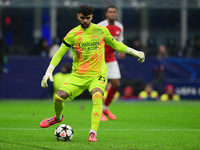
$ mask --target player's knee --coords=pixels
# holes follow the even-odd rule
[[[70,95],[66,92],[61,90],[59,90],[58,89],[57,96],[64,100],[68,98],[69,96]]]
[[[98,92],[100,92],[103,96],[103,91],[99,88],[94,88],[92,91],[93,95],[94,94]]]
[[[54,100],[55,98],[56,103],[57,102],[61,103],[65,100],[63,99],[56,94]]]

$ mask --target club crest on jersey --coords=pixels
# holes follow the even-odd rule
[[[78,42],[82,42],[82,38],[80,36],[77,40]]]

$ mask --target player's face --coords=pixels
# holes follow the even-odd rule
[[[115,8],[109,8],[106,13],[106,17],[107,19],[112,21],[116,20],[117,16],[117,9]]]
[[[78,13],[80,14],[77,14],[77,19],[79,20],[80,24],[83,28],[88,28],[90,25],[91,21],[93,17],[92,13],[91,15],[84,16],[82,13]]]

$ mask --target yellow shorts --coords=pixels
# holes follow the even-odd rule
[[[73,99],[78,96],[82,93],[87,89],[92,95],[92,91],[94,88],[98,88],[101,89],[104,93],[107,84],[107,80],[106,76],[100,76],[102,75],[91,77],[84,77],[78,76],[71,74],[70,77],[65,80],[59,89],[60,90],[62,90],[68,93],[69,95],[69,99]]]

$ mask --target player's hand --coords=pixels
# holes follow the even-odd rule
[[[143,52],[139,52],[138,57],[139,57],[138,60],[141,64],[142,63],[145,61],[145,53]]]
[[[47,80],[49,79],[52,83],[54,81],[53,76],[52,74],[45,74],[43,78],[42,77],[41,87],[45,88],[48,87]]]
[[[135,57],[139,59],[137,60],[141,63],[143,63],[145,60],[145,53],[141,51],[136,50],[132,48],[127,47],[129,48],[126,49],[126,53],[127,53],[134,56]]]
[[[48,78],[52,83],[54,81],[53,76],[53,74],[54,66],[49,66],[43,78],[42,79],[41,83],[41,87],[45,87],[44,88],[48,87],[48,83],[47,85]]]

